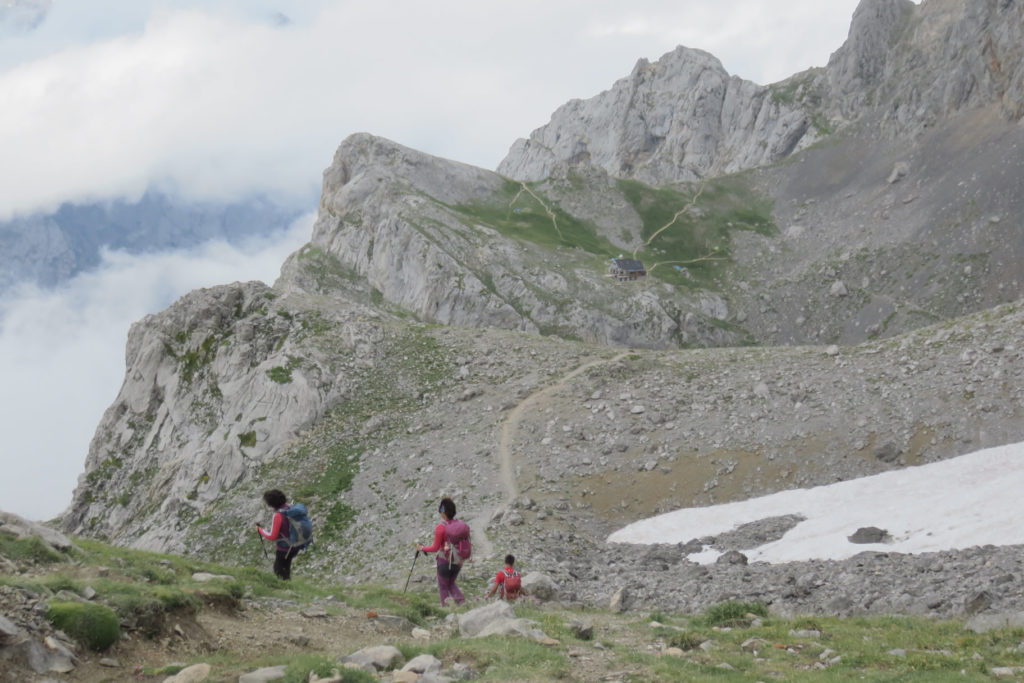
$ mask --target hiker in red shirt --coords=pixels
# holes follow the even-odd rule
[[[439,507],[439,513],[442,517],[442,522],[437,525],[434,532],[434,542],[430,547],[417,545],[420,551],[426,553],[437,553],[437,572],[438,588],[442,607],[446,606],[446,602],[449,597],[453,598],[455,604],[462,604],[466,599],[456,584],[456,579],[462,566],[463,559],[455,552],[449,539],[449,526],[460,525],[465,528],[465,523],[455,519],[456,507],[453,501],[446,497],[441,500]],[[468,536],[468,526],[466,532]]]
[[[257,531],[262,537],[276,542],[276,555],[273,569],[276,576],[284,580],[290,580],[292,559],[301,551],[299,547],[291,547],[289,543],[290,529],[290,524],[284,511],[288,509],[285,494],[278,489],[267,490],[263,495],[264,502],[275,511],[272,526],[269,533],[257,522]]]
[[[515,557],[508,553],[505,557],[505,568],[498,572],[489,591],[485,597],[490,598],[500,589],[500,598],[509,601],[514,601],[521,595],[526,596],[527,592],[522,586],[520,574],[514,569]]]

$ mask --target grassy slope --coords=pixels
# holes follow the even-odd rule
[[[297,579],[285,585],[261,567],[235,567],[109,546],[80,538],[77,549],[65,555],[48,550],[37,541],[0,536],[0,553],[19,569],[0,578],[0,585],[13,586],[51,599],[59,589],[79,593],[88,585],[98,590],[97,600],[117,610],[124,623],[138,624],[110,653],[122,660],[122,667],[134,667],[136,680],[161,680],[187,662],[207,662],[213,666],[212,680],[235,680],[238,674],[259,665],[288,665],[288,681],[307,681],[310,670],[326,676],[341,653],[294,645],[271,657],[239,645],[222,647],[214,654],[194,654],[183,659],[172,652],[139,649],[142,642],[163,642],[185,615],[244,604],[244,620],[263,610],[295,611],[328,597],[334,602],[322,629],[365,624],[365,611],[402,615],[432,632],[432,640],[419,641],[407,636],[368,635],[372,644],[394,643],[408,659],[425,652],[435,655],[448,667],[459,661],[481,673],[480,680],[546,680],[565,678],[588,680],[618,671],[624,680],[750,680],[772,678],[792,681],[829,679],[883,681],[988,680],[994,667],[1024,666],[1023,629],[1007,629],[980,635],[965,631],[961,622],[902,618],[775,618],[760,604],[724,603],[700,615],[664,613],[622,614],[551,605],[522,604],[516,607],[517,616],[534,620],[556,643],[543,644],[520,638],[462,639],[445,627],[429,582],[418,581],[408,594],[379,585],[331,586]],[[581,640],[569,625],[578,620],[594,624],[594,640]],[[234,577],[198,584],[191,576],[199,570]],[[76,676],[90,670],[90,658],[102,656],[84,653]],[[463,588],[472,596],[484,587],[470,582]],[[374,680],[353,673],[348,680]],[[144,651],[153,661],[135,660]],[[172,618],[154,618],[155,612]]]

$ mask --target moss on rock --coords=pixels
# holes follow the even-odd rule
[[[120,639],[120,623],[117,613],[111,609],[99,604],[64,601],[49,602],[48,618],[53,624],[86,647],[94,651],[105,650]]]

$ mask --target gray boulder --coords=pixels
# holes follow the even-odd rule
[[[560,590],[558,585],[554,580],[544,573],[534,571],[528,573],[522,577],[522,586],[527,592],[527,594],[543,602],[548,602],[558,600]]]
[[[239,683],[266,683],[283,679],[286,674],[284,665],[279,666],[265,667],[244,674],[239,677]]]
[[[889,531],[875,527],[861,527],[853,534],[848,537],[849,543],[860,544],[874,544],[886,542],[890,538]]]
[[[1024,628],[1024,612],[1012,612],[1010,613],[995,613],[977,614],[969,618],[965,625],[965,629],[981,634],[994,630],[1009,628]]]
[[[39,538],[50,548],[59,551],[67,551],[73,547],[72,541],[62,533],[56,530],[39,523],[24,519],[16,514],[0,511],[0,533],[6,533],[21,538],[32,537]]]
[[[382,645],[363,648],[347,656],[339,657],[339,663],[352,663],[364,668],[371,668],[378,671],[393,669],[404,660],[404,656],[396,647],[388,645]]]
[[[479,608],[474,609],[458,616],[459,633],[463,637],[476,637],[493,623],[499,621],[507,621],[515,619],[515,614],[511,604],[503,600],[499,600]]]

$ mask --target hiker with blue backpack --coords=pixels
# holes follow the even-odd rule
[[[445,607],[450,596],[458,606],[466,600],[455,582],[464,562],[471,557],[470,528],[464,521],[456,519],[456,505],[450,498],[445,497],[440,502],[438,511],[443,521],[436,526],[434,534],[434,543],[428,547],[417,544],[418,552],[429,553],[437,553],[437,577],[441,606]]]
[[[257,532],[262,538],[275,541],[276,553],[273,570],[276,576],[284,580],[289,580],[291,575],[291,565],[294,558],[298,553],[309,546],[312,541],[312,525],[306,506],[300,502],[289,506],[285,494],[277,489],[270,489],[263,494],[263,501],[275,511],[272,526],[269,532],[264,529],[260,523],[256,522]]]

